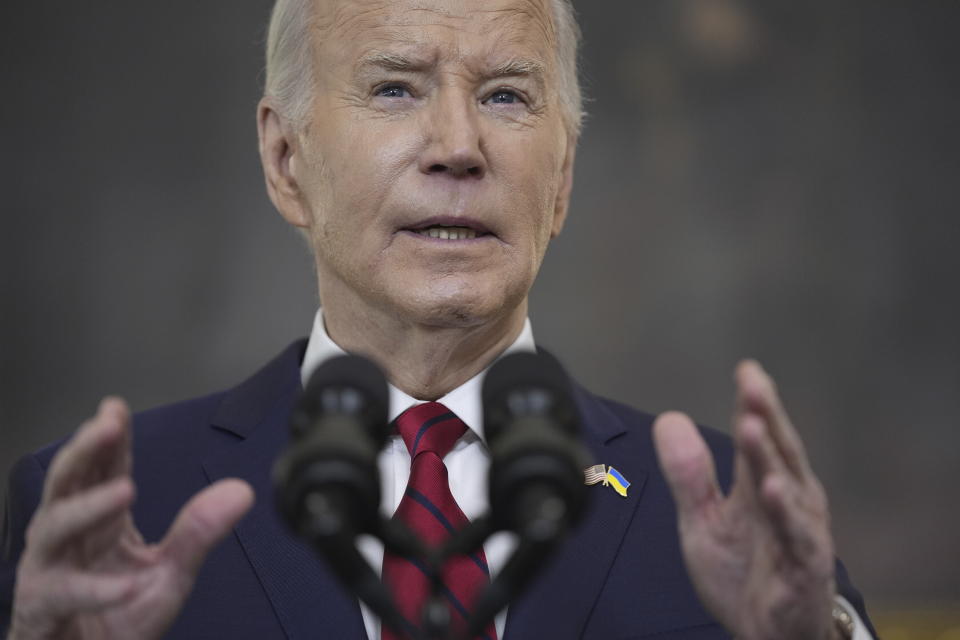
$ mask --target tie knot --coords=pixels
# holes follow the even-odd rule
[[[455,414],[442,404],[435,402],[428,402],[409,408],[394,420],[398,430],[412,458],[425,451],[432,451],[442,458],[448,454],[457,440],[465,433],[466,426]]]

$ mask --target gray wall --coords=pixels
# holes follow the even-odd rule
[[[591,115],[579,153],[572,218],[550,253],[533,295],[534,333],[594,389],[652,411],[681,407],[701,421],[724,427],[730,409],[732,365],[745,354],[760,357],[775,374],[831,497],[839,551],[875,607],[960,601],[960,487],[955,474],[960,463],[960,366],[957,231],[960,89],[957,81],[959,4],[946,1],[647,0],[642,2],[578,2],[586,39],[584,71]],[[270,2],[32,2],[3,2],[2,206],[2,308],[0,332],[0,473],[22,452],[69,433],[106,393],[123,394],[138,409],[222,388],[241,379],[290,340],[308,331],[316,301],[309,257],[268,204],[255,151],[254,107],[259,93],[263,28]]]

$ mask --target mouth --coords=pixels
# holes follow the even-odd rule
[[[476,230],[468,227],[450,227],[437,225],[422,229],[410,230],[422,236],[444,240],[460,240],[473,239],[483,234],[478,234]]]
[[[413,226],[402,228],[401,231],[409,232],[423,237],[445,241],[472,240],[494,235],[484,226],[471,220],[461,219],[439,219],[435,218],[423,221]]]

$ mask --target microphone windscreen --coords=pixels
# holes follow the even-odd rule
[[[503,429],[511,420],[526,415],[547,417],[558,427],[570,435],[576,435],[578,428],[578,416],[569,377],[557,359],[547,352],[541,350],[537,353],[523,352],[508,354],[493,364],[484,379],[482,393],[484,412],[485,436],[492,443],[497,440]]]
[[[360,420],[368,433],[379,445],[385,440],[388,430],[387,422],[389,402],[389,393],[386,378],[381,369],[369,359],[361,356],[347,354],[326,360],[311,375],[302,396],[296,413],[303,417],[303,427],[307,429],[318,416],[334,414],[350,415]],[[300,420],[294,420],[294,432],[298,430]]]

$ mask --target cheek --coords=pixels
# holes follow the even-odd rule
[[[512,145],[510,154],[504,154],[503,163],[509,168],[506,172],[505,180],[508,185],[507,195],[520,210],[516,212],[517,219],[522,221],[537,251],[543,253],[552,234],[556,198],[561,181],[561,168],[560,153],[551,139],[542,136],[533,136],[517,145]]]
[[[385,217],[384,205],[389,200],[391,191],[399,182],[402,174],[415,159],[420,137],[411,127],[393,123],[375,123],[350,121],[347,125],[339,127],[329,148],[333,151],[328,162],[328,176],[327,187],[331,202],[337,211],[351,212],[351,221],[356,222],[362,220],[369,225]]]

